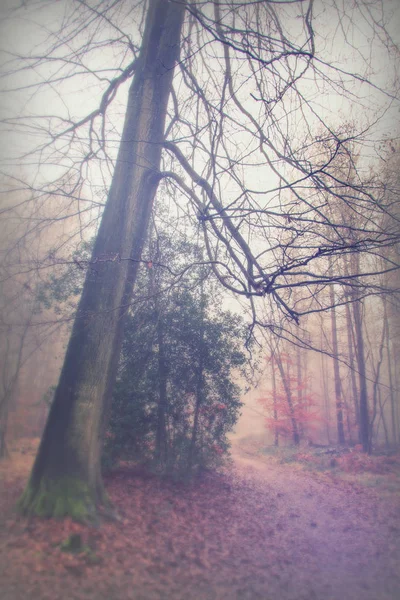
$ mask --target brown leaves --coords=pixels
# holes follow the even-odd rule
[[[11,513],[4,521],[0,550],[5,596],[17,600],[28,598],[56,600],[151,600],[160,598],[205,600],[233,598],[294,600],[316,597],[344,598],[358,597],[362,580],[370,586],[370,595],[364,595],[365,600],[389,598],[373,583],[374,571],[368,581],[361,563],[371,557],[376,568],[384,573],[398,554],[394,548],[398,533],[398,512],[388,513],[388,505],[375,504],[360,492],[339,484],[317,483],[307,474],[267,462],[259,463],[247,458],[245,465],[224,474],[208,473],[190,486],[164,481],[131,469],[126,465],[107,479],[107,492],[121,516],[120,520],[105,520],[98,529],[66,520],[23,519]],[[61,545],[75,536],[80,539],[77,552],[64,551]],[[23,482],[8,494],[8,509],[12,508],[11,497],[16,499]],[[324,596],[324,590],[335,590],[343,579],[343,588]],[[380,540],[379,558],[373,545]],[[389,558],[385,547],[392,548]]]

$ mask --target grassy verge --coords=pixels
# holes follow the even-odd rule
[[[387,495],[400,495],[400,453],[379,453],[370,456],[362,453],[358,447],[347,449],[336,447],[322,448],[301,448],[287,447],[277,448],[269,446],[259,449],[260,455],[268,457],[282,465],[291,465],[311,472],[324,474],[345,481],[356,483],[367,488],[374,488],[380,493]]]

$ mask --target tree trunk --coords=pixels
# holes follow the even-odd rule
[[[323,351],[321,354],[321,369],[322,385],[324,401],[325,417],[326,429],[326,433],[328,444],[331,444],[330,426],[331,426],[330,410],[329,395],[327,376],[325,364],[325,355]],[[323,320],[321,315],[320,331],[321,331],[320,343],[322,350],[324,346],[323,340],[324,340]]]
[[[298,405],[300,406],[302,405],[303,395],[303,379],[301,359],[301,351],[300,346],[297,346],[296,352],[297,372],[297,395]]]
[[[369,452],[369,419],[368,400],[367,383],[365,355],[362,316],[361,312],[362,306],[362,300],[358,299],[357,289],[353,289],[348,296],[352,299],[352,308],[354,323],[354,329],[355,335],[354,344],[359,380],[359,413],[358,417],[359,429],[359,441],[365,452]],[[360,273],[360,257],[358,253],[351,256],[352,268],[352,273]],[[345,271],[347,275],[347,265]]]
[[[150,0],[141,50],[130,89],[123,133],[112,183],[92,256],[93,268],[88,271],[58,385],[29,483],[19,503],[20,509],[25,513],[47,516],[71,516],[77,518],[88,518],[95,514],[96,504],[106,502],[100,470],[102,433],[115,379],[123,329],[123,317],[128,307],[147,230],[153,201],[157,187],[168,100],[170,93],[174,66],[179,55],[180,35],[184,12],[184,3],[167,2],[163,0]]]
[[[154,320],[156,324],[156,336],[158,348],[157,359],[158,357],[158,397],[157,416],[156,435],[155,456],[157,463],[156,467],[163,471],[167,467],[168,449],[167,426],[167,413],[168,403],[167,388],[168,372],[165,349],[164,322],[164,318],[159,296],[161,288],[160,282],[151,266],[149,269],[149,286],[148,293],[150,298],[153,298],[154,304]],[[149,248],[151,257],[158,263],[162,260],[160,253],[159,240],[157,236],[153,241],[154,228],[150,226],[148,235],[150,240]]]
[[[370,421],[369,430],[370,441],[369,442],[369,453],[372,450],[374,425],[377,414],[378,400],[379,402],[380,414],[384,427],[387,444],[388,446],[387,430],[381,399],[379,383],[380,379],[380,373],[383,360],[383,356],[386,333],[386,322],[384,319],[382,330],[380,346],[379,347],[376,368],[374,364],[373,349],[371,343],[367,335],[367,341],[369,341],[372,366],[374,376],[372,396],[372,416]],[[376,440],[378,437],[378,432],[376,432]]]
[[[158,358],[159,396],[157,415],[156,446],[156,458],[159,466],[162,470],[166,467],[168,455],[168,447],[166,425],[166,416],[168,403],[167,390],[167,369],[165,353],[164,333],[162,316],[158,310],[157,315],[157,326]]]
[[[333,351],[333,362],[334,376],[335,392],[336,414],[337,430],[338,444],[345,444],[345,439],[343,419],[342,385],[341,384],[338,356],[339,356],[338,349],[337,326],[335,304],[335,295],[333,285],[329,285],[330,294],[331,314],[332,347]],[[330,275],[332,272],[332,268],[330,262],[329,269]]]
[[[356,338],[356,354],[359,377],[360,394],[359,401],[360,412],[359,419],[359,438],[364,451],[367,452],[370,450],[369,443],[369,421],[368,404],[367,385],[365,359],[364,344],[362,327],[361,306],[361,301],[357,300],[353,302],[353,309]]]
[[[272,354],[271,359],[272,384],[273,398],[273,414],[275,426],[274,431],[274,446],[277,447],[279,446],[279,435],[277,427],[277,400],[276,396],[277,396],[276,382],[275,365],[275,361],[274,354]]]
[[[289,408],[290,416],[292,424],[292,433],[294,445],[299,445],[300,441],[300,437],[299,430],[297,422],[293,405],[292,393],[290,387],[290,382],[286,376],[280,356],[277,353],[276,360],[278,367],[282,380],[285,391],[285,393]]]
[[[196,382],[196,396],[194,416],[193,426],[188,455],[188,474],[192,470],[194,461],[194,453],[195,453],[198,436],[200,409],[203,403],[204,395],[204,333],[205,305],[204,282],[202,278],[201,289],[201,319],[199,335],[198,354],[199,358],[198,363]]]
[[[18,342],[17,352],[15,365],[12,366],[13,371],[10,375],[8,371],[11,367],[8,359],[12,353],[11,349],[10,338],[12,331],[11,325],[8,329],[6,341],[6,351],[3,360],[2,387],[0,401],[0,459],[7,458],[9,455],[6,438],[7,437],[9,413],[10,407],[14,402],[16,395],[16,390],[22,366],[24,365],[23,358],[24,350],[26,339],[31,323],[34,310],[32,310],[31,314],[24,325],[21,336]]]
[[[386,328],[386,351],[388,368],[388,372],[390,391],[390,398],[391,420],[391,426],[392,444],[395,446],[397,442],[396,417],[395,402],[395,397],[393,381],[392,365],[392,361],[390,345],[391,345],[390,336],[390,332],[389,321],[387,311],[387,301],[385,296],[382,296],[382,299],[384,311],[384,320]]]
[[[378,389],[378,398],[380,414],[380,419],[382,422],[383,427],[384,431],[386,448],[390,448],[390,445],[388,427],[386,421],[384,409],[384,404],[382,401],[381,393],[381,389],[379,387]],[[378,427],[377,430],[376,436],[379,440],[378,435]]]
[[[350,306],[347,302],[345,306],[346,314],[346,320],[347,340],[349,361],[351,382],[352,395],[353,399],[356,424],[359,431],[359,410],[358,393],[356,379],[356,374],[354,357],[353,344],[353,331],[351,315],[350,310]]]
[[[8,421],[9,405],[8,398],[2,398],[0,405],[0,459],[4,459],[9,457],[8,446],[7,448],[6,437]]]

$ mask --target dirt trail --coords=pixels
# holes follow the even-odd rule
[[[281,577],[281,592],[278,598],[297,598],[325,600],[396,600],[400,598],[400,506],[384,501],[372,493],[349,483],[335,482],[289,467],[283,467],[236,446],[232,453],[239,476],[252,483],[254,490],[272,500],[263,512],[266,520],[261,526],[267,532],[269,526],[280,532],[273,541],[286,555],[286,565]]]
[[[98,530],[62,521],[25,520],[14,516],[10,511],[23,485],[21,477],[17,484],[10,479],[4,488],[8,492],[0,497],[4,528],[0,533],[0,600],[183,600],[398,600],[400,596],[400,506],[351,484],[332,481],[246,453],[238,446],[233,452],[234,465],[224,474],[208,474],[192,486],[173,484],[129,470],[121,470],[106,479],[107,488],[122,517],[121,522],[105,522]],[[80,532],[92,552],[73,555],[61,551],[60,544],[72,532]]]

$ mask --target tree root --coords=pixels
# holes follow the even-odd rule
[[[53,517],[58,518],[69,517],[82,522],[93,522],[96,518],[97,513],[96,502],[93,498],[88,485],[76,478],[69,476],[55,479],[42,479],[38,485],[35,485],[30,481],[17,504],[17,508],[22,514],[27,515],[43,517]]]

